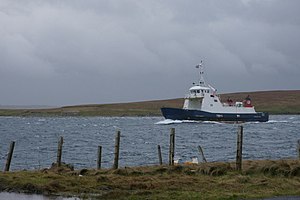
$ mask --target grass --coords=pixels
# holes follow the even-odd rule
[[[162,100],[139,102],[129,103],[84,105],[72,106],[67,106],[59,108],[45,109],[0,109],[0,116],[161,116],[160,107],[169,107],[182,108],[184,99],[178,98],[179,99]],[[300,114],[300,90],[292,90],[288,91],[275,91],[253,92],[233,93],[220,95],[222,100],[226,101],[228,97],[235,101],[241,101],[249,94],[257,111],[269,112],[271,114]]]
[[[259,198],[277,196],[296,195],[300,195],[300,160],[288,160],[266,161],[260,161],[244,161],[242,173],[235,171],[234,167],[234,163],[210,163],[195,165],[157,166],[125,168],[114,170],[109,169],[95,170],[91,169],[89,170],[85,169],[74,171],[66,167],[45,169],[38,171],[24,171],[0,173],[0,191],[8,191],[34,193],[52,195],[61,195],[66,196],[73,195],[85,198],[92,197],[96,199],[236,199]]]

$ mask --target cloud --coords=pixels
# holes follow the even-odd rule
[[[17,0],[3,0],[0,4],[0,80],[1,104],[40,104],[57,105],[133,101],[182,97],[192,82],[198,79],[193,66],[201,60],[205,61],[207,80],[222,92],[280,89],[299,89],[300,62],[298,37],[300,29],[300,18],[297,9],[299,5],[298,1],[241,0],[219,1],[182,1],[178,0],[168,1],[108,0],[95,1],[67,0],[63,1]]]

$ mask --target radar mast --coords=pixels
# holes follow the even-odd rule
[[[196,65],[196,68],[199,69],[199,85],[201,86],[205,86],[204,75],[204,70],[203,61],[201,60],[200,64]]]

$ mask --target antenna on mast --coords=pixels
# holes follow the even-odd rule
[[[199,76],[200,74],[199,85],[201,86],[205,86],[205,83],[203,75],[204,75],[204,70],[203,61],[201,60],[200,64],[196,65],[196,68],[199,69]]]

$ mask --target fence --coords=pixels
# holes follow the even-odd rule
[[[236,158],[236,171],[242,171],[242,162],[243,138],[243,125],[238,127],[237,135]],[[114,152],[113,169],[118,169],[119,165],[120,150],[121,136],[121,131],[117,130],[115,138]],[[175,164],[174,156],[175,154],[175,128],[170,128],[169,156],[169,160],[168,164],[171,166]],[[15,140],[10,143],[9,151],[8,152],[4,170],[5,172],[10,170],[11,163],[15,146]],[[61,166],[62,162],[63,146],[64,140],[62,136],[60,136],[58,142],[56,161],[57,166]],[[102,146],[98,146],[97,155],[97,159],[96,168],[101,170],[102,156]],[[157,144],[158,152],[158,164],[162,165],[163,163],[162,159],[161,146]],[[202,158],[203,162],[207,162],[207,161],[204,155],[204,152],[201,146],[198,146],[199,153]],[[298,157],[300,160],[300,140],[297,141],[297,147]]]

